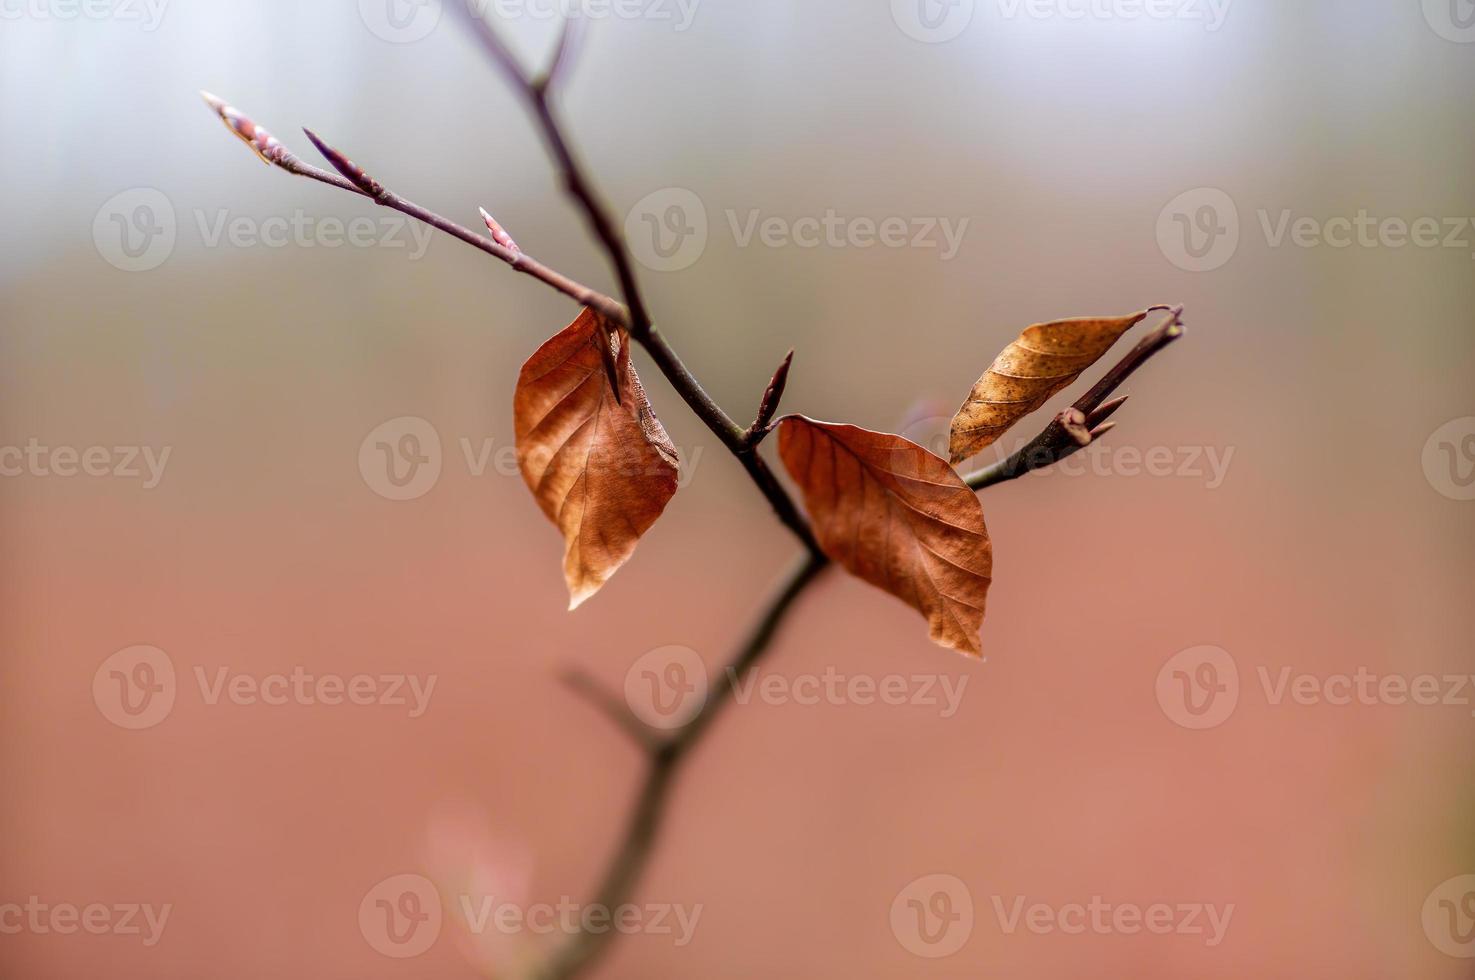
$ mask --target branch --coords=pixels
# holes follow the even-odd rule
[[[1169,318],[1140,342],[1093,387],[1072,406],[1055,417],[1039,435],[1009,458],[964,478],[968,486],[977,491],[1024,476],[1030,472],[1053,465],[1083,449],[1110,431],[1116,425],[1106,420],[1125,403],[1126,397],[1106,401],[1126,380],[1149,360],[1186,333],[1181,321],[1183,307],[1154,307],[1153,310],[1167,310]]]
[[[756,419],[744,434],[745,452],[752,452],[771,431],[773,421],[781,402],[785,390],[795,351],[791,349],[777,369],[761,400]]]
[[[569,668],[562,673],[561,679],[568,688],[586,699],[638,745],[647,752],[654,752],[660,744],[650,729],[632,713],[627,702],[621,697],[615,694],[586,672],[576,668]]]
[[[789,573],[737,652],[712,687],[699,713],[684,727],[664,741],[655,742],[648,755],[645,779],[619,845],[602,879],[592,906],[612,911],[629,901],[645,868],[662,825],[669,795],[679,768],[707,732],[722,709],[730,702],[732,692],[760,661],[797,600],[831,563],[822,555],[810,553]],[[590,968],[616,934],[612,929],[599,932],[574,932],[533,975],[539,980],[567,980]]]
[[[599,201],[589,177],[576,158],[550,101],[550,84],[568,68],[571,29],[566,22],[552,67],[542,79],[530,78],[496,31],[468,5],[457,5],[491,59],[524,98],[559,169],[566,189],[579,205],[615,271],[629,312],[628,328],[694,412],[739,460],[772,506],[779,520],[815,555],[822,553],[807,522],[764,460],[751,450],[749,434],[729,417],[704,390],[652,322],[634,271],[634,262],[621,233]]]
[[[344,155],[308,130],[309,138],[344,177],[304,163],[261,127],[213,95],[200,93],[228,127],[263,160],[282,169],[364,197],[430,225],[539,280],[582,305],[593,309],[610,322],[630,330],[631,336],[645,348],[669,382],[704,423],[740,461],[782,522],[813,555],[821,553],[806,520],[762,458],[746,451],[745,433],[708,395],[653,324],[640,333],[633,328],[638,319],[625,305],[556,271],[521,251],[468,229],[385,188]]]

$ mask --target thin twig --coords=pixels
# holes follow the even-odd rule
[[[1032,441],[1008,458],[964,478],[968,486],[977,491],[1024,476],[1030,472],[1053,465],[1081,450],[1109,432],[1115,423],[1105,422],[1127,399],[1107,400],[1126,380],[1149,360],[1185,333],[1181,320],[1183,307],[1169,308],[1169,319],[1146,336],[1094,386],[1071,407],[1055,417]]]
[[[780,405],[787,383],[795,352],[792,348],[776,370],[761,400],[755,420],[744,434],[745,451],[750,453],[754,451],[771,430],[772,424]]]
[[[659,740],[649,727],[633,714],[626,700],[610,690],[589,674],[577,668],[568,668],[562,672],[561,679],[566,686],[592,704],[644,751],[653,752],[661,746]]]

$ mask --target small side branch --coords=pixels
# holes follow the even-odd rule
[[[1009,458],[963,478],[969,487],[979,490],[1016,479],[1036,470],[1053,465],[1085,448],[1110,431],[1116,425],[1106,420],[1126,402],[1125,397],[1108,401],[1111,395],[1133,374],[1158,353],[1185,334],[1182,319],[1183,307],[1166,308],[1170,316],[1164,323],[1145,337],[1094,386],[1071,407],[1058,415],[1028,444]]]
[[[562,672],[561,679],[570,690],[582,697],[608,718],[617,728],[645,752],[654,753],[661,743],[652,730],[633,714],[625,700],[587,673],[576,668],[569,668]]]
[[[744,434],[743,440],[746,452],[753,452],[771,430],[772,424],[779,408],[785,390],[795,351],[791,349],[776,371],[761,400],[756,419]]]

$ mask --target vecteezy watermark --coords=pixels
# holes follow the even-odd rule
[[[1203,24],[1206,31],[1215,33],[1222,28],[1235,0],[997,0],[1001,16],[1008,21],[1024,17],[1038,20],[1095,21],[1134,21],[1143,20],[1166,21],[1172,20]]]
[[[196,664],[191,671],[203,705],[212,707],[221,705],[281,707],[292,705],[305,707],[374,706],[405,710],[411,720],[424,716],[438,681],[438,675],[313,673],[298,665],[288,673],[247,674],[222,665],[210,668]],[[103,717],[122,728],[137,730],[154,727],[164,721],[174,709],[180,687],[173,660],[158,647],[142,645],[122,649],[106,659],[93,675],[92,689],[94,702]]]
[[[638,659],[627,672],[624,684],[625,701],[634,715],[653,728],[669,731],[683,727],[695,718],[705,705],[709,691],[708,676],[704,662],[697,652],[688,647],[672,645],[651,650]]]
[[[344,218],[331,215],[313,215],[299,208],[287,215],[234,215],[227,209],[195,209],[191,212],[193,229],[200,247],[211,249],[227,247],[241,249],[375,248],[404,251],[409,261],[417,261],[426,255],[434,230],[399,213]],[[112,266],[126,272],[142,272],[159,268],[172,256],[178,243],[180,221],[170,198],[154,188],[134,188],[112,196],[98,209],[93,222],[93,241],[100,256]]]
[[[1184,728],[1199,730],[1217,727],[1225,722],[1237,707],[1239,696],[1239,672],[1234,658],[1225,649],[1204,645],[1184,650],[1169,659],[1160,670],[1156,683],[1156,695],[1161,708],[1168,718]]]
[[[1093,477],[1180,479],[1201,482],[1206,490],[1218,490],[1226,481],[1237,450],[1235,446],[1163,445],[1141,447],[1116,443],[1109,439],[1097,441],[1061,460],[1030,470],[1023,479],[1035,479]],[[945,459],[949,456],[951,416],[929,415],[907,421],[899,433],[904,438]],[[1029,446],[1032,436],[1011,434],[997,442],[973,462],[976,467],[1008,461]],[[1039,458],[1032,461],[1027,451],[1019,460],[1021,465],[1030,466],[1045,462],[1054,457],[1042,450]]]
[[[416,416],[403,416],[383,423],[372,430],[361,442],[358,457],[359,470],[365,484],[379,496],[395,501],[415,500],[427,494],[438,482],[442,467],[442,447],[439,433],[430,422]]]
[[[0,21],[19,21],[24,20],[70,22],[79,20],[99,22],[104,21],[137,24],[143,32],[154,32],[160,25],[170,0],[0,0]]]
[[[0,935],[15,935],[26,933],[37,935],[75,935],[79,933],[139,937],[144,947],[153,948],[161,940],[174,905],[168,903],[158,906],[136,903],[90,903],[83,905],[68,902],[52,903],[44,901],[38,896],[32,895],[23,903],[0,903]]]
[[[888,674],[880,677],[863,674],[846,674],[829,665],[822,673],[790,677],[776,672],[767,672],[760,676],[756,670],[744,679],[731,667],[727,668],[735,703],[745,706],[754,702],[772,706],[856,705],[861,707],[874,705],[922,707],[936,709],[942,719],[952,718],[958,710],[970,679],[968,675],[950,676],[934,674]]]
[[[1447,40],[1459,43],[1475,43],[1475,0],[1422,0],[1423,13],[1428,24],[1439,36]]]
[[[9,478],[27,477],[68,479],[77,477],[106,478],[140,481],[143,489],[152,490],[158,487],[164,476],[174,447],[168,445],[158,449],[148,446],[49,446],[32,437],[22,446],[0,446],[0,477]]]
[[[842,214],[831,208],[819,214],[794,217],[767,214],[760,208],[734,209],[724,209],[722,225],[738,248],[760,247],[776,249],[917,249],[935,251],[943,262],[958,256],[972,219],[967,217],[899,216],[874,217]],[[684,188],[663,188],[639,200],[626,216],[625,231],[633,253],[642,264],[655,271],[678,271],[691,267],[703,256],[711,238],[711,226],[706,205],[698,195]]]
[[[374,36],[391,43],[408,44],[427,38],[443,21],[443,3],[462,3],[471,15],[492,23],[521,20],[550,21],[569,19],[604,20],[640,20],[658,23],[669,23],[676,32],[684,32],[691,27],[702,0],[358,0],[361,20]]]
[[[359,908],[359,927],[364,938],[373,950],[392,958],[414,958],[432,948],[442,931],[447,911],[459,917],[459,925],[474,937],[489,934],[536,936],[615,933],[669,936],[676,947],[685,947],[693,940],[704,906],[663,903],[609,905],[581,903],[565,896],[552,903],[520,903],[491,895],[463,893],[447,904],[432,881],[419,874],[398,874],[377,883],[364,895]]]
[[[403,502],[422,498],[435,487],[443,473],[445,456],[440,433],[432,423],[418,416],[403,416],[377,425],[360,443],[358,458],[359,472],[366,485],[376,494],[388,500]],[[460,436],[454,441],[459,452],[454,455],[464,462],[467,474],[473,478],[522,478],[517,446],[488,437]],[[681,462],[677,483],[683,489],[694,479],[705,451],[702,445],[676,448]],[[530,457],[530,465],[538,469],[544,461]]]
[[[1072,21],[1176,21],[1203,24],[1206,31],[1215,32],[1223,27],[1234,0],[995,0],[999,17],[1006,22],[1021,19]],[[938,44],[959,38],[973,23],[977,9],[976,0],[891,0],[892,18],[904,34],[920,42]]]
[[[358,918],[361,935],[376,952],[391,958],[413,958],[429,950],[439,936],[443,921],[443,909],[439,894],[433,883],[423,876],[415,874],[401,874],[387,878],[373,886],[364,896],[360,904]]]
[[[1182,193],[1166,204],[1158,216],[1156,233],[1158,243],[1163,255],[1180,269],[1192,272],[1210,271],[1224,266],[1237,251],[1240,238],[1240,221],[1237,207],[1228,193],[1216,188],[1199,188]]]
[[[464,0],[473,14],[493,22],[514,20],[557,21],[582,19],[592,21],[610,20],[641,21],[669,24],[676,33],[686,32],[692,25],[703,0]]]
[[[108,657],[95,672],[92,687],[94,703],[107,720],[120,727],[132,730],[151,728],[164,720],[172,712],[177,692],[176,675],[172,661],[165,652],[155,646],[139,645],[120,650]]]
[[[989,900],[1001,931],[1004,935],[1014,935],[1022,931],[1037,935],[1129,935],[1146,934],[1202,937],[1205,947],[1214,948],[1223,942],[1235,910],[1234,903],[1223,905],[1199,902],[1157,902],[1145,904],[1130,902],[1112,902],[1097,894],[1085,902],[1074,902],[1057,905],[1043,902],[1030,902],[1027,897],[993,895]]]
[[[1263,665],[1255,667],[1257,685],[1269,707],[1435,706],[1475,707],[1475,674],[1435,673],[1380,673],[1363,666],[1350,673],[1317,674],[1300,672],[1289,666],[1273,668]],[[1225,723],[1240,703],[1242,693],[1238,666],[1231,654],[1219,647],[1199,646],[1181,652],[1169,660],[1158,674],[1156,689],[1158,701],[1165,715],[1180,726],[1192,729],[1212,729]]]
[[[972,895],[966,883],[956,876],[945,874],[932,874],[914,880],[901,889],[892,902],[890,910],[890,922],[892,933],[902,948],[917,956],[930,959],[945,958],[958,952],[966,945],[973,931],[975,913]]]
[[[704,906],[661,903],[608,905],[581,903],[565,896],[554,903],[518,903],[500,900],[494,896],[462,894],[458,898],[458,906],[468,931],[477,936],[492,932],[504,935],[530,934],[534,936],[588,934],[597,935],[615,932],[624,935],[640,934],[672,937],[673,945],[680,948],[691,944]]]
[[[403,44],[416,42],[430,35],[440,23],[443,13],[441,0],[359,0],[358,7],[361,19],[370,32],[381,39],[393,43]]]
[[[1465,417],[1450,421],[1435,431],[1426,442],[1422,455],[1423,471],[1428,482],[1440,494],[1452,500],[1463,501],[1475,500],[1475,417]]]
[[[894,22],[907,36],[924,43],[943,43],[961,36],[972,23],[975,13],[975,0],[891,0],[891,11]]]
[[[1422,910],[1422,920],[1425,933],[1432,944],[1442,953],[1451,957],[1464,959],[1475,958],[1475,874],[1467,874],[1452,878],[1439,885],[1427,897]]]
[[[1339,215],[1325,218],[1297,213],[1289,208],[1256,210],[1257,225],[1267,247],[1354,249],[1464,249],[1475,259],[1475,218],[1464,216],[1379,216],[1360,208],[1355,215]],[[1216,188],[1198,188],[1179,195],[1162,208],[1157,221],[1157,240],[1163,255],[1178,268],[1193,272],[1214,271],[1230,262],[1242,241],[1239,209],[1228,193]]]

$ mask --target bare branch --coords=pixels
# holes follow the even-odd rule
[[[770,432],[773,420],[779,408],[786,386],[795,351],[791,349],[777,369],[761,400],[756,419],[743,436],[747,452],[753,451]]]
[[[1053,465],[1081,450],[1111,430],[1115,424],[1104,422],[1125,403],[1126,398],[1106,401],[1128,378],[1154,356],[1185,333],[1181,320],[1183,307],[1153,307],[1157,310],[1169,310],[1169,318],[1140,342],[1094,386],[1071,407],[1060,414],[1031,442],[1007,459],[966,477],[965,481],[972,489],[979,490],[1023,476],[1030,472]]]
[[[608,718],[645,752],[653,753],[659,748],[660,742],[652,730],[631,712],[625,700],[611,691],[589,674],[577,668],[569,668],[562,672],[561,679],[569,689],[583,697]]]
[[[742,463],[781,521],[813,554],[821,553],[806,520],[759,454],[744,452],[744,431],[709,396],[655,326],[648,327],[643,337],[631,332],[651,356],[665,377],[704,423]],[[381,187],[377,203],[416,218],[508,264],[517,271],[528,274],[587,307],[593,308],[611,323],[629,328],[633,322],[630,311],[617,301],[549,268],[521,251],[512,250]],[[308,177],[353,193],[369,197],[351,180],[306,164],[283,148],[269,161],[292,173]],[[260,155],[261,149],[227,119],[227,125]],[[514,62],[509,69],[522,77]],[[225,107],[223,102],[216,100],[210,104]]]
[[[531,82],[532,87],[541,95],[556,87],[562,75],[567,73],[576,57],[578,47],[583,37],[583,22],[581,18],[572,16],[565,16],[549,67],[543,74]]]
[[[642,787],[616,853],[599,886],[593,907],[614,910],[628,901],[647,865],[661,827],[669,795],[677,772],[731,698],[734,688],[757,666],[794,604],[830,565],[823,555],[810,553],[786,577],[734,657],[714,684],[699,714],[653,753]],[[615,932],[605,930],[596,932],[577,932],[568,938],[534,974],[539,980],[567,980],[585,971],[604,953]]]

